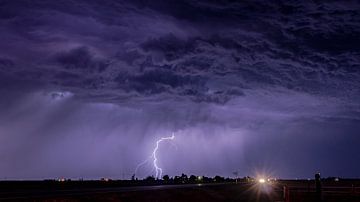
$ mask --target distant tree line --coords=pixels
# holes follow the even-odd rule
[[[146,178],[142,179],[138,179],[133,176],[132,177],[131,181],[139,182],[143,182],[147,184],[190,184],[211,183],[215,183],[236,182],[249,182],[254,179],[248,176],[241,178],[227,178],[217,175],[213,177],[201,176],[191,175],[189,176],[183,173],[179,176],[170,177],[169,175],[164,175],[161,179],[157,179],[153,176],[147,176]]]

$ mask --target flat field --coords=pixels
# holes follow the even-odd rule
[[[262,184],[258,183],[218,183],[196,184],[158,185],[149,185],[145,186],[137,184],[128,186],[128,183],[118,182],[85,181],[83,182],[45,182],[41,181],[25,182],[0,182],[0,201],[123,201],[136,202],[140,201],[161,202],[175,202],[186,201],[190,202],[237,201],[261,201],[265,202],[284,201],[288,200],[293,202],[302,201],[345,201],[349,202],[356,201],[360,201],[360,183],[356,180],[336,182],[322,182],[322,194],[320,195],[315,192],[315,185],[314,181],[288,180]],[[284,185],[289,190],[287,198],[284,198]]]

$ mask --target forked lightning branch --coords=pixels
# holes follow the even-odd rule
[[[155,169],[155,178],[157,179],[161,179],[162,177],[162,172],[163,172],[162,168],[159,167],[158,162],[158,158],[157,153],[159,149],[160,143],[164,141],[169,141],[174,140],[175,136],[173,132],[172,136],[167,137],[163,137],[156,141],[156,144],[154,149],[153,150],[152,154],[148,159],[141,163],[137,165],[137,166],[135,170],[135,175],[136,175],[139,168],[149,162],[149,160],[152,160],[153,164],[153,169]]]

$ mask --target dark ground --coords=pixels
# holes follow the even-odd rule
[[[237,184],[231,183],[188,184],[170,185],[155,185],[141,186],[134,184],[131,186],[117,182],[99,182],[101,181],[80,182],[0,182],[0,201],[123,201],[136,202],[141,201],[166,202],[195,201],[195,202],[230,201],[286,201],[283,197],[283,186],[285,185],[290,188],[289,197],[290,201],[320,201],[315,192],[314,181],[298,181],[290,180],[288,181],[279,181],[265,184],[251,183],[241,183]],[[360,185],[359,181],[351,180],[350,181],[330,182],[322,182],[323,188],[321,201],[360,201]]]

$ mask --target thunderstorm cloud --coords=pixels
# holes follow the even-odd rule
[[[213,176],[217,174],[229,176],[238,169],[240,176],[253,175],[257,172],[268,172],[280,177],[312,177],[314,172],[319,171],[329,176],[359,177],[360,108],[360,4],[356,1],[280,1],[182,0],[178,1],[144,0],[121,1],[71,0],[48,1],[12,0],[0,0],[0,168],[1,178],[22,179],[66,177],[79,178],[96,178],[106,176],[114,178],[130,178],[137,164],[149,157],[157,139],[175,132],[176,138],[171,145],[163,144],[159,150],[159,162],[165,174],[175,175],[183,173]],[[144,170],[141,177],[151,174],[151,167]]]

